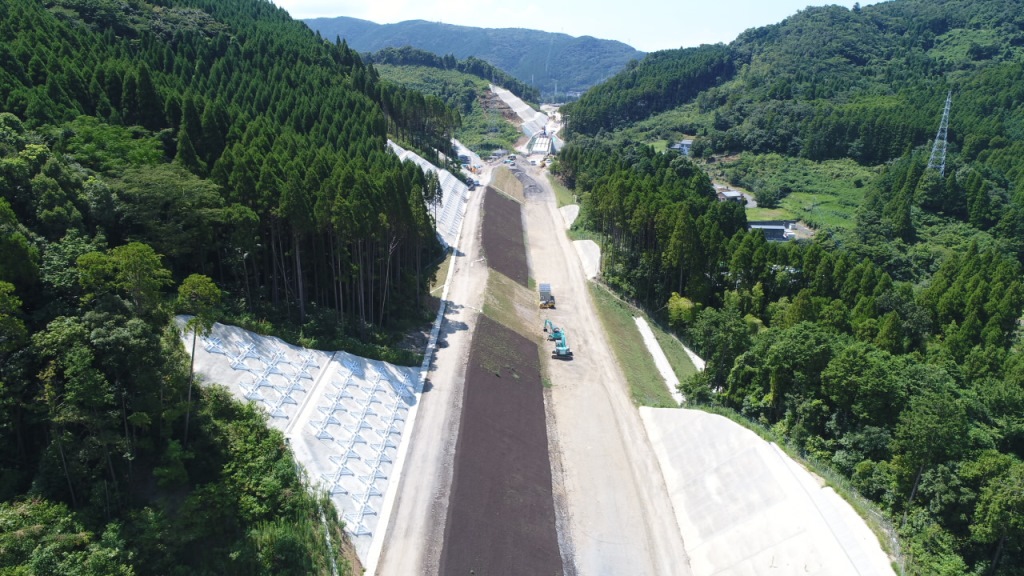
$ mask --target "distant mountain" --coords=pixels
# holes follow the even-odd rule
[[[307,19],[306,24],[330,41],[340,36],[352,48],[361,52],[375,52],[387,47],[413,46],[440,55],[451,54],[460,59],[472,56],[483,60],[540,89],[545,96],[553,96],[557,86],[558,95],[578,94],[610,77],[624,68],[631,60],[643,58],[644,53],[618,41],[596,39],[590,36],[574,37],[564,34],[517,28],[477,28],[416,20],[384,25],[348,17]]]

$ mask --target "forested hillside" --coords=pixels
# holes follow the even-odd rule
[[[625,67],[631,60],[642,58],[644,54],[621,42],[524,29],[504,28],[478,28],[418,20],[382,25],[354,18],[339,17],[308,19],[304,21],[328,40],[338,37],[360,52],[375,52],[385,48],[410,46],[436,54],[451,54],[460,59],[474,57],[485,61],[540,90],[546,98],[554,98],[556,89],[562,99],[571,93],[580,93],[601,82]]]
[[[537,103],[540,98],[540,90],[513,77],[485,61],[471,56],[461,60],[450,54],[440,56],[427,51],[406,46],[397,48],[385,48],[369,55],[366,59],[368,64],[383,65],[428,67],[439,70],[461,72],[495,84],[511,91],[525,101]],[[453,108],[460,109],[459,105]]]
[[[439,99],[384,82],[345,45],[326,42],[270,3],[260,0],[115,1],[109,0],[10,0],[0,4],[0,464],[0,566],[27,574],[330,574],[334,563],[347,574],[341,523],[326,499],[311,493],[280,433],[268,431],[262,414],[233,402],[224,392],[195,385],[170,316],[175,312],[195,314],[199,330],[223,315],[258,328],[276,327],[310,345],[347,346],[356,353],[386,355],[387,329],[420,321],[430,262],[441,253],[428,209],[438,187],[412,164],[402,164],[386,149],[387,136],[445,151],[460,116]]]
[[[1024,557],[1024,356],[1022,341],[1024,234],[1024,92],[1024,6],[1019,2],[893,0],[862,8],[809,8],[777,25],[747,31],[731,45],[655,54],[563,109],[573,133],[556,168],[582,198],[579,226],[600,237],[604,251],[602,277],[611,287],[657,314],[708,361],[707,370],[681,385],[689,403],[730,408],[783,438],[818,465],[832,468],[877,505],[900,538],[897,560],[909,575],[1021,574]],[[770,165],[808,173],[807,162],[852,158],[878,175],[841,186],[863,191],[857,217],[847,228],[820,231],[813,241],[770,243],[757,231],[748,232],[742,206],[714,201],[700,159],[743,152],[748,172],[763,152],[801,160]],[[696,135],[694,161],[631,142],[641,118],[650,135],[661,117],[670,136]],[[927,164],[947,92],[953,95],[948,154],[943,172]]]
[[[532,101],[539,99],[539,91],[511,77],[483,61],[472,57],[460,61],[449,55],[443,57],[409,47],[387,48],[367,56],[367,62],[371,63],[384,80],[426,94],[436,96],[459,114],[461,120],[455,131],[456,138],[465,146],[481,154],[498,149],[512,150],[521,135],[516,125],[495,108],[500,101],[489,89],[492,82]]]

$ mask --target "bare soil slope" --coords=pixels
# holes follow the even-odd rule
[[[487,187],[484,202],[484,220],[482,232],[482,244],[488,267],[508,277],[523,286],[528,284],[528,267],[526,256],[520,203],[499,193],[491,187]]]
[[[563,573],[556,532],[543,398],[537,344],[485,316],[481,316],[474,335],[466,378],[462,421],[457,444],[445,542],[439,574],[538,575],[559,575]]]

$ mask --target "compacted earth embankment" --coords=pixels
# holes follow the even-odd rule
[[[529,307],[528,268],[520,203],[488,187],[485,193],[481,240],[490,275],[487,300],[474,333],[468,361],[444,539],[439,568],[439,574],[552,574],[564,574],[557,537],[539,350],[528,329],[537,316],[537,309]]]

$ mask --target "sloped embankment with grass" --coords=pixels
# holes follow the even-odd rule
[[[525,198],[524,187],[521,181],[513,174],[511,170],[504,166],[500,166],[493,171],[492,176],[491,186],[501,192],[521,203],[525,202]]]
[[[603,327],[612,345],[613,351],[628,381],[633,402],[639,406],[670,407],[677,406],[667,389],[663,379],[633,319],[639,312],[618,298],[600,284],[590,283],[591,293]],[[661,345],[677,377],[681,380],[696,371],[686,357],[679,342],[667,336],[656,324],[652,324],[652,330]]]

